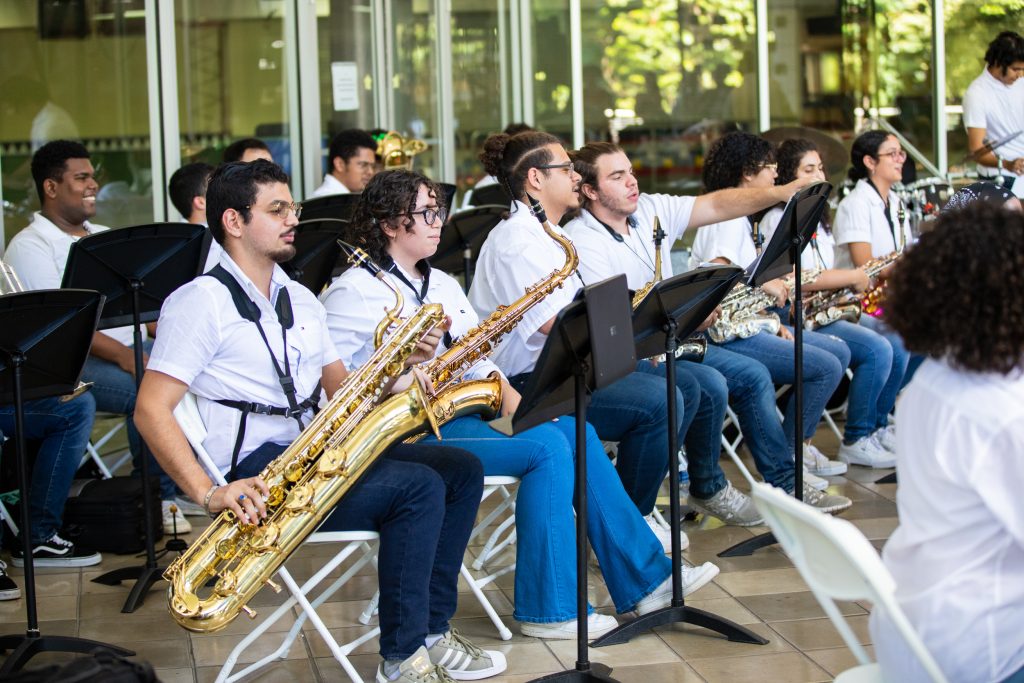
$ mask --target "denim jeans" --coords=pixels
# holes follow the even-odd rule
[[[881,320],[875,317],[865,315],[860,318],[860,325],[869,329],[882,336],[889,344],[892,350],[892,366],[890,374],[883,388],[878,400],[878,410],[875,426],[876,430],[887,426],[889,413],[893,410],[898,393],[905,384],[905,379],[908,374],[908,366],[913,356],[906,348],[901,337]]]
[[[676,361],[676,385],[684,396],[685,410],[683,445],[685,445],[690,479],[690,495],[700,499],[707,499],[712,497],[726,486],[726,478],[718,463],[722,448],[720,438],[728,401],[728,388],[725,378],[715,369],[706,365],[689,361]],[[664,378],[668,366],[663,362],[656,365],[646,360],[638,364],[638,371]],[[693,387],[697,388],[695,405],[691,405],[688,398],[693,393]]]
[[[35,545],[46,541],[61,528],[63,511],[74,476],[80,464],[90,436],[95,412],[95,400],[89,391],[64,403],[57,397],[29,401],[24,406],[24,426],[26,439],[41,441],[30,476],[30,490],[27,496],[30,516],[30,543]],[[0,406],[0,431],[11,439],[15,438],[14,404]]]
[[[440,445],[397,444],[378,460],[339,502],[320,528],[324,530],[377,530],[380,534],[378,561],[380,640],[380,653],[385,660],[405,660],[424,644],[426,635],[446,633],[457,603],[458,577],[482,493],[483,470],[477,458],[460,449]],[[273,443],[262,446],[238,463],[237,478],[256,475],[287,446]]]
[[[481,460],[485,474],[520,477],[515,513],[517,536],[514,618],[519,621],[545,623],[576,619],[575,521],[573,511],[575,444],[575,418],[566,417],[534,427],[510,438],[493,430],[475,415],[453,420],[440,428],[444,444],[469,450]],[[670,563],[660,544],[627,495],[592,426],[587,426],[587,466],[588,536],[601,567],[610,594],[619,612],[626,612],[670,575]],[[436,439],[429,435],[424,443]]]
[[[113,363],[89,354],[82,373],[82,381],[94,383],[90,392],[95,398],[97,411],[126,415],[126,431],[135,469],[133,475],[140,473],[140,455],[142,451],[142,441],[134,423],[133,416],[136,398],[136,386],[134,377]],[[171,500],[175,498],[176,488],[172,479],[165,474],[154,457],[150,453],[148,463],[150,476],[159,476],[161,500]],[[148,353],[152,350],[153,340],[143,342],[144,351]]]
[[[883,392],[895,374],[900,380],[903,371],[895,372],[893,366],[893,347],[885,338],[865,326],[843,320],[839,320],[822,328],[822,332],[842,339],[850,349],[851,355],[850,368],[854,376],[850,383],[846,423],[844,433],[844,443],[851,444],[871,434],[884,424],[893,403],[883,402]]]
[[[776,413],[775,387],[768,369],[760,362],[750,357],[713,344],[708,344],[703,366],[713,368],[725,379],[731,403],[739,421],[739,426],[759,472],[765,481],[788,492],[792,492],[794,488],[794,463],[793,449],[788,444],[783,426]],[[693,488],[694,475],[691,468],[691,492]]]

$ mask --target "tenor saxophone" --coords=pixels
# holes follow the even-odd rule
[[[880,305],[884,289],[884,284],[873,287],[861,294],[850,288],[828,291],[815,292],[807,301],[805,316],[805,327],[811,331],[840,320],[858,322],[863,312],[875,316],[880,312]],[[860,267],[868,277],[873,279],[900,256],[901,252],[893,252],[867,262]]]
[[[782,324],[778,315],[774,313],[763,314],[764,309],[776,305],[775,297],[760,288],[749,288],[741,283],[721,301],[722,313],[719,319],[707,332],[711,340],[716,343],[726,343],[737,338],[749,338],[762,331],[772,334],[777,334]],[[804,284],[814,282],[820,274],[821,270],[805,271],[802,275]],[[791,273],[782,278],[787,287],[791,289],[795,281],[795,273]]]
[[[444,315],[440,304],[425,304],[403,322],[397,317],[403,306],[401,294],[393,287],[396,303],[374,332],[379,347],[365,365],[354,371],[319,414],[282,455],[269,464],[260,475],[270,488],[267,519],[258,525],[242,523],[231,511],[223,511],[196,541],[163,574],[169,585],[168,599],[171,616],[186,629],[199,632],[215,632],[230,623],[241,610],[253,618],[256,613],[246,605],[264,585],[276,587],[270,579],[288,557],[319,524],[357,480],[392,444],[425,429],[437,431],[437,420],[419,383],[377,405],[388,383],[403,371],[404,363],[425,333],[442,322]],[[211,590],[204,587],[209,579],[217,579]],[[461,402],[467,411],[471,402]]]

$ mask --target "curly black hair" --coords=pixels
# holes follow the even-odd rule
[[[986,202],[976,202],[962,209],[942,213],[931,230],[897,262],[888,280],[884,319],[903,339],[908,349],[938,359],[945,359],[962,370],[1007,374],[1021,366],[1024,355],[1024,299],[1019,295],[1024,289],[1024,214],[1004,209]]]
[[[362,192],[354,208],[346,234],[346,239],[352,244],[363,249],[377,265],[390,263],[391,259],[388,253],[389,241],[381,225],[385,220],[401,226],[410,231],[416,220],[409,213],[415,210],[420,187],[425,185],[431,198],[436,200],[439,207],[445,207],[445,196],[437,184],[418,172],[405,169],[395,169],[380,172],[373,176]]]
[[[34,153],[31,162],[31,172],[41,204],[46,196],[43,187],[45,180],[51,179],[60,182],[63,174],[67,169],[66,163],[70,159],[90,159],[90,155],[86,147],[77,141],[63,140],[54,140],[43,145]]]
[[[771,143],[756,135],[739,131],[735,131],[726,134],[713,143],[707,153],[702,172],[702,180],[707,193],[722,189],[738,187],[744,175],[754,175],[765,165],[775,162],[775,148]]]
[[[988,46],[985,56],[986,64],[990,67],[1000,68],[1004,76],[1008,68],[1014,63],[1024,61],[1024,37],[1013,31],[1003,31]]]

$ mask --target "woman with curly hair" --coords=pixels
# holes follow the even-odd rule
[[[509,475],[521,478],[516,508],[517,552],[514,613],[524,635],[565,640],[576,636],[576,608],[575,525],[572,504],[574,486],[575,420],[565,416],[509,438],[488,427],[478,415],[454,419],[440,428],[445,445],[465,447],[482,461],[486,475]],[[424,303],[441,303],[452,324],[436,352],[442,352],[480,322],[455,278],[431,268],[427,260],[436,252],[446,212],[437,186],[422,175],[408,170],[382,171],[368,183],[354,211],[350,226],[350,240],[366,251],[405,298],[404,317]],[[634,609],[644,613],[668,605],[671,598],[671,567],[661,545],[625,491],[593,428],[587,425],[588,500],[593,507],[588,519],[588,532],[615,605],[621,613]],[[326,307],[331,336],[343,361],[351,367],[364,363],[373,352],[373,332],[385,309],[394,304],[391,289],[361,268],[351,268],[338,278],[321,297]],[[514,413],[520,397],[496,365],[485,357],[469,369],[465,379],[498,378],[503,385],[502,415]],[[718,572],[717,566],[706,562],[700,567],[684,569],[684,592],[689,593],[708,583]],[[593,612],[588,619],[589,636],[598,637],[618,625],[614,617]]]
[[[1024,681],[1024,503],[1019,491],[1024,477],[1024,298],[1024,215],[979,201],[963,209],[945,213],[895,267],[889,279],[885,319],[902,337],[910,350],[927,356],[897,405],[897,448],[900,485],[897,498],[899,525],[885,546],[882,558],[896,580],[896,599],[949,681]],[[876,611],[871,617],[872,640],[887,680],[923,680],[927,678],[884,614]]]
[[[847,418],[838,457],[845,463],[873,467],[890,467],[894,465],[895,433],[888,420],[902,382],[909,357],[898,336],[885,328],[875,317],[862,316],[859,324],[841,319],[820,328],[820,332],[840,338],[850,347],[853,376],[850,384]],[[864,270],[853,268],[835,268],[834,240],[827,226],[820,224],[801,256],[801,268],[822,270],[815,281],[804,286],[807,291],[828,291],[847,288],[862,292],[868,288],[869,282]],[[803,139],[789,139],[780,144],[777,154],[779,169],[777,183],[784,184],[799,176],[825,181],[824,169],[819,152],[813,142]],[[773,235],[785,209],[779,206],[768,211],[760,222],[767,240]]]

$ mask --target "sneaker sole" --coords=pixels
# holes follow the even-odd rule
[[[839,453],[840,460],[850,465],[854,465],[859,466],[878,469],[895,467],[896,463],[896,458],[878,461],[869,461],[863,460],[857,457]]]
[[[102,557],[98,552],[95,555],[83,557],[67,558],[34,558],[33,567],[84,567],[93,566],[101,563]],[[24,568],[24,558],[13,558],[11,562],[14,567]]]
[[[852,507],[852,501],[845,502],[847,503],[828,506],[810,506],[821,512],[828,514],[834,514],[848,509]]]
[[[7,601],[20,599],[22,594],[20,588],[10,589],[11,590],[0,591],[0,601]]]
[[[738,526],[743,527],[761,526],[765,523],[762,517],[752,521],[747,521],[734,519],[730,519],[726,516],[721,515],[714,512],[691,500],[691,507],[701,514],[712,517],[721,521],[726,525]]]
[[[485,669],[462,671],[456,671],[451,669],[445,668],[451,678],[455,680],[478,680],[500,674],[507,669],[507,661],[503,654],[498,651],[488,650],[487,652],[493,662],[492,666]]]
[[[840,463],[826,468],[809,468],[809,471],[813,474],[820,477],[831,476],[838,476],[844,474],[848,471],[848,466],[844,463]]]
[[[548,628],[546,624],[529,622],[520,622],[520,631],[522,635],[535,638],[547,640],[575,640],[577,637],[576,631],[561,630]],[[588,628],[588,640],[594,640],[603,636],[617,628],[618,624],[611,626],[596,629]]]
[[[687,596],[702,588],[714,579],[720,573],[720,569],[717,565],[712,564],[708,565],[700,565],[703,570],[689,585],[683,587],[683,597]]]

